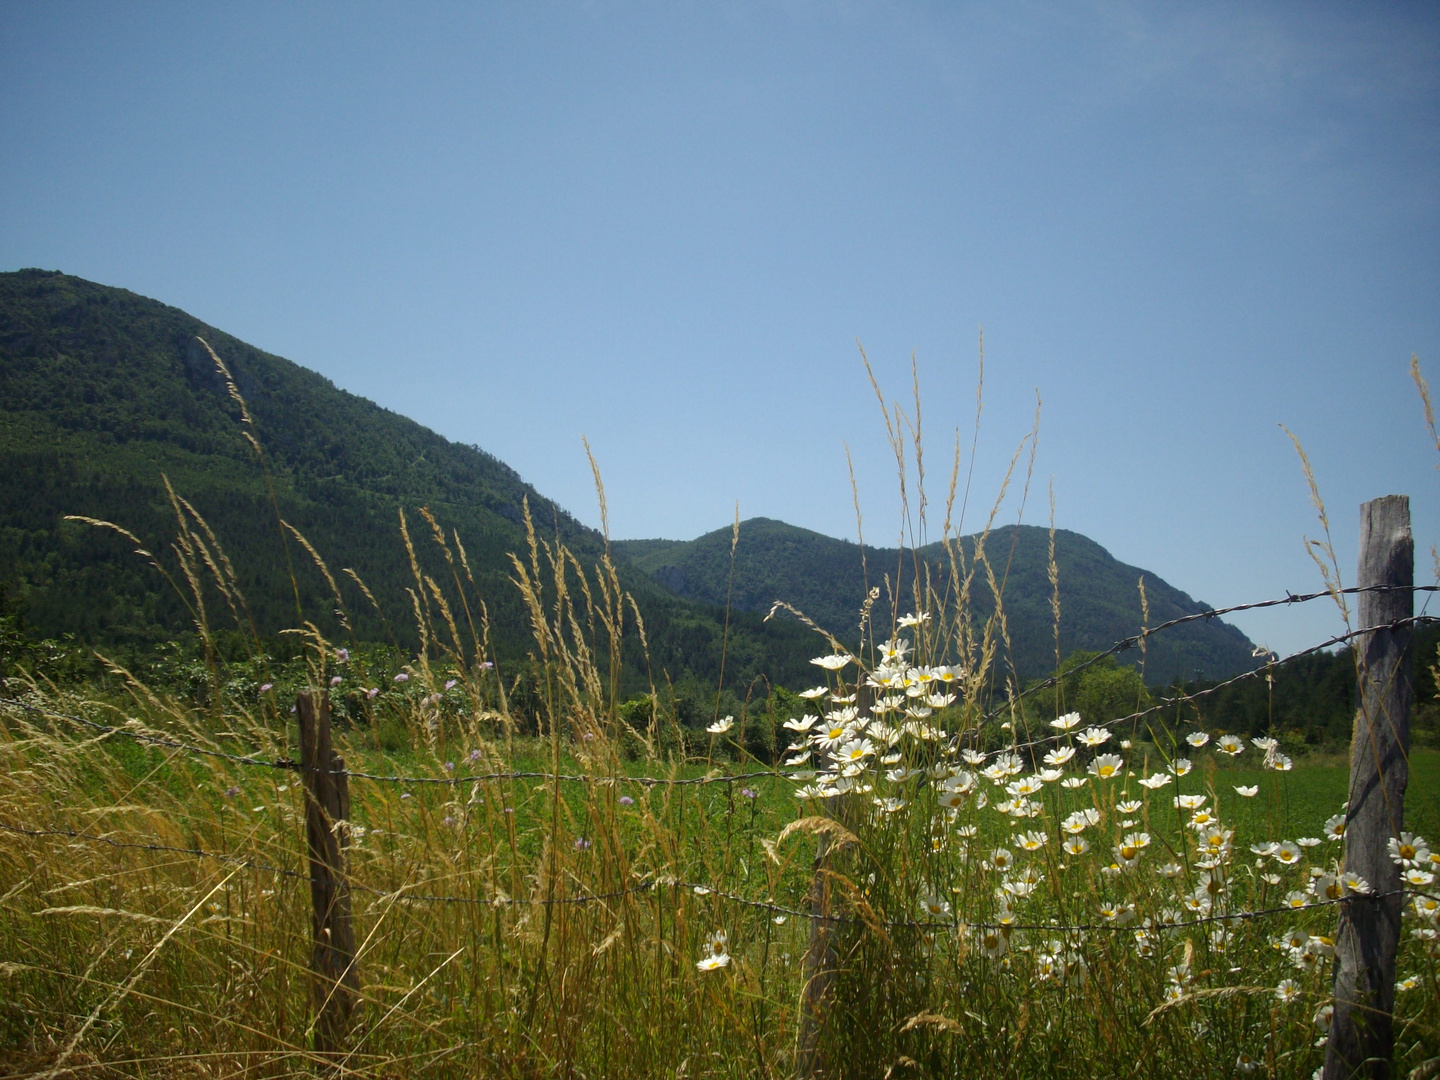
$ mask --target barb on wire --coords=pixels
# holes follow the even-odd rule
[[[344,775],[351,778],[410,785],[456,785],[477,782],[534,779],[549,781],[585,783],[603,786],[631,783],[647,787],[705,785],[765,779],[788,779],[777,770],[754,771],[735,774],[708,774],[698,777],[676,778],[618,775],[561,774],[536,771],[517,771],[468,774],[444,777],[377,774],[346,769],[333,771],[333,775]],[[289,758],[268,759],[250,755],[233,754],[119,726],[105,724],[80,716],[43,708],[11,699],[0,699],[0,705],[21,709],[44,717],[61,719],[87,726],[102,733],[122,736],[142,743],[182,750],[195,755],[216,758],[245,766],[301,771],[323,771],[313,766],[308,768]]]

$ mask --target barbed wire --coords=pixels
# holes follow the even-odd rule
[[[705,785],[764,779],[787,779],[785,775],[775,770],[757,771],[735,774],[707,774],[698,777],[676,778],[618,775],[561,774],[538,771],[516,771],[464,774],[446,777],[391,775],[351,770],[331,770],[308,766],[289,758],[268,759],[252,755],[234,754],[120,726],[104,724],[87,718],[10,699],[0,699],[0,705],[23,710],[43,717],[67,720],[106,734],[118,735],[142,743],[181,750],[194,755],[216,758],[240,765],[303,772],[320,772],[379,782],[413,785],[429,784],[450,786],[475,782],[534,779],[549,781],[589,783],[599,786],[615,786],[626,782],[647,787]]]
[[[745,896],[709,885],[665,875],[646,878],[620,890],[569,897],[513,898],[503,895],[492,898],[413,893],[404,888],[387,891],[347,877],[348,888],[391,902],[438,903],[494,907],[572,905],[600,902],[666,887],[685,889],[700,897],[711,896],[768,913],[837,924],[882,926],[887,929],[952,930],[968,929],[1060,933],[1167,931],[1218,923],[1251,921],[1269,916],[1328,907],[1360,900],[1374,901],[1399,896],[1434,897],[1422,890],[1402,889],[1378,893],[1353,893],[1344,897],[1261,909],[1224,912],[1190,919],[1155,921],[1136,925],[1112,923],[1007,923],[963,920],[867,919],[852,915],[817,913]],[[246,857],[154,842],[123,841],[69,829],[33,829],[0,822],[0,830],[29,837],[62,837],[119,848],[185,855],[200,859],[209,859],[304,881],[314,881],[311,875]]]
[[[540,771],[506,771],[438,777],[372,773],[353,770],[324,770],[286,758],[266,759],[255,755],[235,754],[121,726],[110,725],[72,714],[46,709],[15,699],[0,699],[1,705],[83,725],[100,732],[125,737],[138,742],[179,750],[193,755],[211,757],[247,767],[324,772],[383,783],[451,786],[468,783],[531,780],[612,786],[627,783],[648,787],[723,784],[763,780],[793,779],[778,769],[682,778],[551,773]],[[981,717],[981,725],[1013,712],[1016,704],[1024,698],[1054,686],[1106,658],[1135,647],[1144,639],[1176,626],[1238,612],[1306,602],[1338,595],[1390,592],[1440,592],[1440,586],[1408,586],[1380,585],[1314,592],[1196,612],[1167,621],[1120,640],[1105,651],[1067,671],[1064,676],[1053,676],[1022,691]],[[1268,662],[1200,691],[1165,698],[1151,708],[1090,726],[1111,727],[1136,720],[1174,706],[1193,702],[1244,680],[1271,674],[1281,665],[1375,631],[1440,622],[1440,617],[1420,615],[1337,635],[1321,643]],[[1068,737],[1063,733],[1012,745],[1009,749],[1029,749]],[[958,740],[979,730],[951,737]]]
[[[1106,650],[1066,671],[1063,675],[1052,676],[1023,690],[985,718],[989,720],[1001,714],[1015,702],[1030,695],[1056,686],[1063,680],[1081,672],[1107,658],[1136,647],[1144,640],[1163,631],[1195,621],[1206,621],[1232,613],[1310,602],[1322,598],[1369,593],[1416,592],[1440,593],[1440,586],[1406,586],[1384,584],[1362,587],[1354,587],[1303,594],[1287,593],[1286,597],[1219,608],[1212,608],[1182,616],[1143,629],[1140,633],[1120,639]]]
[[[123,841],[110,837],[88,834],[72,829],[34,829],[0,822],[0,830],[30,837],[62,837],[119,848],[185,855],[200,859],[208,859],[312,883],[317,881],[311,874],[270,864],[253,858],[155,842]],[[606,893],[531,900],[500,897],[492,899],[409,893],[404,888],[386,891],[345,876],[349,889],[384,899],[425,902],[462,903],[489,906],[540,904],[581,904],[610,899],[650,889],[657,883],[648,879],[627,888]]]
[[[1398,629],[1407,626],[1440,623],[1440,616],[1421,616],[1410,617],[1347,632],[1291,654],[1198,691],[1163,698],[1156,705],[1112,720],[1089,724],[1094,727],[1111,728],[1129,722],[1134,722],[1169,708],[1193,702],[1246,680],[1272,674],[1275,669],[1288,662],[1377,631]],[[1028,749],[1058,741],[1070,737],[1068,732],[1059,733],[1005,747],[1010,750]],[[991,720],[1003,715],[1011,707],[1007,706],[986,716],[983,720]]]

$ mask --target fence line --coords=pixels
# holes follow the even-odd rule
[[[784,774],[774,770],[684,778],[660,778],[647,776],[568,774],[559,774],[536,771],[517,771],[459,775],[451,777],[387,775],[348,770],[324,770],[309,768],[290,758],[267,759],[249,755],[237,755],[123,727],[105,724],[75,715],[43,708],[13,699],[0,699],[0,706],[16,708],[48,718],[62,719],[87,726],[102,733],[122,736],[138,742],[186,751],[192,754],[225,760],[235,764],[300,772],[323,772],[379,782],[413,785],[433,784],[450,786],[475,782],[529,779],[613,786],[623,783],[633,783],[648,787],[702,785],[738,782],[755,779],[787,779]]]
[[[1140,642],[1162,631],[1195,621],[1205,621],[1231,613],[1309,602],[1318,599],[1343,595],[1402,592],[1440,592],[1440,586],[1399,586],[1383,584],[1323,591],[1306,594],[1288,594],[1284,598],[1213,608],[1179,617],[1143,629],[1140,633],[1120,639],[1105,651],[1067,671],[1064,676],[1053,676],[1020,692],[1004,706],[987,715],[984,719],[989,720],[1003,714],[1012,702],[1057,685],[1064,679],[1079,673],[1109,657],[1138,646]],[[1285,659],[1291,659],[1304,653],[1299,653]]]
[[[1257,668],[1193,693],[1164,698],[1157,704],[1126,716],[1088,725],[1094,727],[1111,728],[1124,723],[1136,721],[1171,707],[1192,702],[1249,679],[1271,674],[1275,668],[1290,661],[1375,632],[1413,626],[1440,623],[1440,616],[1422,616],[1399,619],[1386,623],[1347,632]],[[1068,731],[1007,747],[1011,750],[1029,749],[1070,737]],[[987,720],[1003,715],[1010,706],[1008,705],[986,716]]]
[[[453,786],[466,783],[523,780],[596,784],[603,786],[633,783],[646,787],[703,785],[761,780],[792,779],[778,769],[686,778],[664,778],[645,776],[600,776],[529,771],[496,772],[448,777],[388,775],[345,770],[348,777],[392,784]],[[1295,604],[1338,595],[1398,592],[1440,592],[1440,586],[1403,586],[1379,585],[1311,593],[1205,610],[1169,620],[1122,639],[1105,651],[1065,673],[1067,678],[1111,656],[1135,647],[1141,640],[1165,630],[1194,621],[1207,620],[1235,612]],[[0,699],[0,705],[83,725],[102,733],[121,736],[140,742],[228,761],[242,766],[302,771],[300,763],[288,758],[267,759],[250,755],[234,754],[36,706],[14,699]],[[1274,660],[1205,689],[1164,699],[1152,707],[1122,717],[1089,725],[1108,728],[1135,721],[1177,705],[1193,702],[1244,680],[1269,674],[1285,663],[1378,630],[1440,622],[1440,617],[1420,615],[1379,626],[1354,630]],[[981,725],[1012,712],[1016,703],[1032,694],[1058,685],[1060,677],[1051,677],[1018,693],[980,719]],[[1008,746],[1012,750],[1029,749],[1068,737],[1063,733]],[[960,733],[951,738],[962,739],[969,733]]]
[[[496,772],[445,777],[389,775],[343,770],[351,778],[407,785],[445,785],[531,779],[559,782],[588,783],[607,787],[629,782],[647,787],[705,785],[767,779],[792,779],[778,769],[686,778],[662,778],[646,776],[599,776],[528,771]],[[1440,623],[1440,616],[1421,615],[1351,631],[1293,653],[1199,691],[1169,697],[1144,710],[1089,726],[1111,728],[1129,722],[1134,722],[1174,706],[1194,702],[1240,682],[1269,674],[1285,663],[1376,631]],[[228,753],[48,709],[13,699],[0,699],[0,706],[23,710],[43,717],[67,720],[106,734],[122,736],[138,742],[186,751],[194,755],[216,758],[243,766],[302,771],[300,763],[288,758],[269,759]],[[1005,747],[1010,750],[1029,749],[1068,738],[1064,732]],[[1013,704],[1040,686],[1015,696],[1003,706],[985,715],[981,722],[997,719],[1013,709]],[[968,733],[960,733],[951,738],[964,739]],[[1437,591],[1428,585],[1424,590]]]
[[[1114,923],[997,923],[959,919],[946,921],[905,919],[869,920],[847,915],[820,915],[825,922],[854,925],[880,925],[888,929],[950,929],[963,928],[1060,933],[1165,931],[1218,923],[1251,921],[1268,916],[1329,907],[1357,900],[1378,900],[1394,896],[1434,898],[1434,894],[1417,889],[1401,889],[1379,894],[1353,894],[1340,898],[1251,910],[1244,910],[1187,919],[1120,926]],[[698,896],[709,896],[775,914],[806,919],[814,918],[813,913],[667,875],[658,875],[620,890],[572,897],[521,899],[504,896],[491,898],[409,893],[403,888],[387,891],[351,879],[350,888],[393,902],[461,904],[488,907],[578,905],[614,899],[663,887],[686,888]],[[0,822],[0,831],[31,837],[61,837],[118,848],[186,855],[198,859],[209,859],[307,882],[313,881],[310,875],[243,856],[151,842],[127,841],[87,834],[73,829],[33,829]]]

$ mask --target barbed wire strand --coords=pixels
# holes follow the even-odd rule
[[[1219,608],[1212,608],[1175,618],[1144,629],[1140,633],[1120,639],[1106,650],[1066,671],[1063,675],[1052,676],[1024,690],[1009,701],[1006,706],[987,716],[987,720],[1003,713],[1012,703],[1032,694],[1054,687],[1062,681],[1110,657],[1138,646],[1141,641],[1163,631],[1195,621],[1206,621],[1232,613],[1302,603],[1339,595],[1355,595],[1364,593],[1415,592],[1440,593],[1440,586],[1407,586],[1383,584],[1301,594],[1287,593],[1286,597]]]
[[[404,888],[387,891],[347,878],[350,889],[395,902],[428,902],[496,907],[513,906],[583,904],[619,898],[665,886],[689,890],[697,896],[714,896],[732,903],[789,917],[855,925],[881,925],[888,929],[973,929],[1059,933],[1166,931],[1224,922],[1245,922],[1274,915],[1328,907],[1357,900],[1379,900],[1399,896],[1433,897],[1430,893],[1406,888],[1382,893],[1356,893],[1336,899],[1318,900],[1303,904],[1219,913],[1191,919],[1156,922],[1134,926],[1111,923],[1062,924],[1054,923],[1005,923],[961,920],[867,920],[854,916],[825,914],[821,915],[670,876],[650,877],[626,888],[603,893],[544,899],[518,899],[505,896],[490,898],[408,893]],[[240,856],[150,842],[123,841],[81,833],[72,829],[31,829],[0,822],[0,830],[29,837],[62,837],[114,847],[186,855],[199,859],[209,859],[304,881],[313,880],[308,874]]]
[[[15,708],[48,718],[61,719],[80,724],[102,733],[122,736],[142,743],[186,751],[194,755],[216,758],[240,765],[302,772],[311,771],[381,782],[414,785],[434,784],[450,786],[475,782],[533,779],[549,781],[588,783],[603,786],[633,783],[648,787],[720,784],[762,779],[786,779],[785,774],[772,770],[732,774],[707,774],[699,777],[677,778],[619,775],[559,774],[536,771],[517,771],[459,775],[450,777],[389,775],[350,770],[322,770],[317,767],[307,767],[290,758],[267,759],[251,755],[233,754],[115,725],[108,725],[81,716],[41,707],[14,699],[0,699],[0,706]]]
[[[1288,662],[1377,631],[1398,629],[1402,627],[1440,623],[1440,616],[1415,616],[1347,632],[1259,667],[1198,691],[1164,698],[1155,705],[1128,715],[1088,726],[1108,728],[1139,720],[1169,708],[1199,700],[1228,687],[1246,680],[1272,674],[1276,668]],[[1010,746],[1007,750],[1021,750],[1043,745],[1069,737],[1069,733],[1061,732],[1053,735]],[[1011,708],[1009,704],[983,718],[990,721],[1004,714]]]
[[[703,785],[792,778],[777,769],[685,778],[662,778],[646,776],[601,776],[522,771],[459,775],[452,777],[390,775],[338,769],[333,774],[384,783],[452,786],[466,783],[532,779],[553,782],[589,783],[603,786],[632,783],[647,787]],[[0,699],[0,704],[43,716],[71,721],[104,733],[130,738],[135,741],[228,761],[242,766],[305,771],[305,767],[289,758],[268,759],[229,753],[41,707],[14,699]],[[1440,618],[1421,615],[1338,635],[1316,645],[1274,660],[1203,690],[1167,698],[1147,709],[1093,726],[1110,727],[1137,720],[1170,707],[1191,702],[1247,679],[1270,674],[1283,664],[1375,631],[1438,622]],[[1330,590],[1196,612],[1167,621],[1116,642],[1111,648],[1068,671],[1064,677],[1071,676],[1108,657],[1132,648],[1144,638],[1179,625],[1236,612],[1306,602],[1336,595]],[[1026,689],[982,717],[981,725],[1013,711],[1015,704],[1027,696],[1057,685],[1061,677],[1053,677]],[[1372,592],[1440,592],[1440,586],[1405,586],[1381,585],[1337,590],[1345,595]],[[1014,750],[1032,748],[1067,737],[1064,733],[1010,746]]]

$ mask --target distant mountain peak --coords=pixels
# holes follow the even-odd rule
[[[768,518],[742,520],[735,548],[733,581],[730,572],[731,527],[716,529],[690,541],[619,541],[611,545],[663,586],[684,597],[722,605],[728,594],[733,608],[767,612],[776,600],[787,601],[841,639],[853,638],[868,587],[882,588],[881,607],[903,615],[914,606],[909,594],[885,595],[886,582],[911,576],[912,554],[866,545],[862,564],[860,545]],[[1138,585],[1143,577],[1152,625],[1205,610],[1205,606],[1152,573],[1118,562],[1098,543],[1075,531],[1056,529],[1056,559],[1060,574],[1060,647],[1062,656],[1076,649],[1104,649],[1141,629],[1143,617]],[[1005,581],[1004,601],[1015,665],[1032,676],[1053,669],[1055,648],[1048,565],[1049,529],[1021,524],[1000,526],[987,534],[984,551]],[[1180,674],[1230,675],[1253,667],[1252,644],[1241,631],[1220,619],[1209,619],[1154,636],[1145,649],[1148,673],[1161,681]],[[938,581],[948,573],[948,559],[940,543],[932,543],[920,551]],[[987,588],[972,590],[981,618],[992,609]],[[974,557],[975,535],[961,539],[966,558]]]

